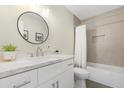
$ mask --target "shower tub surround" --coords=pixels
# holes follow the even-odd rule
[[[43,88],[44,87],[52,88],[67,87],[73,87],[73,56],[71,55],[48,55],[50,56],[38,57],[33,57],[31,58],[29,57],[18,59],[14,61],[10,62],[0,62],[0,87],[20,88],[23,87],[39,87]],[[63,78],[66,81],[64,82],[63,83]]]
[[[100,64],[96,63],[88,62],[87,70],[90,72],[90,76],[89,80],[94,81],[107,86],[115,88],[124,88],[124,79],[123,81],[124,75],[124,68],[123,67],[119,67],[110,65]]]

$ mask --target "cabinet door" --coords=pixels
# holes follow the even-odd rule
[[[37,87],[40,88],[73,88],[74,84],[74,75],[73,68],[71,68],[69,69],[63,73],[59,75],[53,79],[50,80],[44,83]]]
[[[28,87],[28,88],[32,87],[36,87],[37,85],[37,70],[34,70],[26,72],[23,73],[8,77],[1,79],[0,80],[0,88],[4,87],[5,88],[24,88]]]
[[[70,69],[66,71],[62,74],[59,76],[58,77],[58,87],[61,88],[73,88],[74,84],[74,72],[72,67],[71,69]]]
[[[40,88],[73,88],[74,84],[74,76],[73,67],[60,74],[54,78],[44,83],[43,83],[39,86],[37,87]]]
[[[52,79],[44,83],[37,87],[40,88],[57,88],[58,86],[58,82],[56,78]]]
[[[71,58],[70,60],[66,60],[62,62],[54,64],[44,67],[38,69],[38,85],[44,84],[43,83],[48,81],[55,77],[56,77],[70,68],[74,67],[73,66],[73,61]]]

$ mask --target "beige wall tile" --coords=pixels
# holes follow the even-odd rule
[[[86,24],[87,26],[87,47],[88,45],[87,52],[87,60],[91,62],[94,62],[104,64],[119,66],[124,67],[124,7],[117,9],[103,14],[103,15],[96,16],[92,18],[86,20],[81,24]],[[98,36],[100,35],[104,35],[104,36],[93,38],[94,35]]]

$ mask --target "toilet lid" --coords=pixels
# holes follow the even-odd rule
[[[78,67],[74,68],[74,72],[80,74],[89,74],[89,73],[86,69],[80,68],[76,68]]]

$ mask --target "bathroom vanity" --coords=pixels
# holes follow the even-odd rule
[[[67,55],[50,55],[52,56],[38,57],[31,58],[17,59],[16,61],[10,62],[0,62],[0,87],[9,88],[27,88],[25,87],[32,88],[30,87],[35,88],[72,88],[74,84],[74,80],[73,63],[73,56]]]

